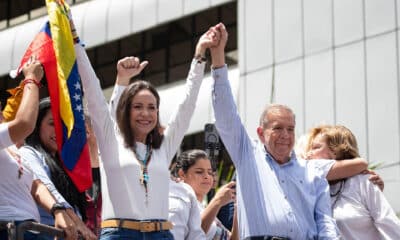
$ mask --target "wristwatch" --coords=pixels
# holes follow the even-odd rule
[[[50,211],[51,214],[54,218],[55,211],[60,210],[66,210],[66,208],[63,204],[59,203],[54,203]]]
[[[202,63],[207,61],[207,58],[204,56],[200,54],[196,54],[194,57],[195,60],[197,60],[197,63]]]

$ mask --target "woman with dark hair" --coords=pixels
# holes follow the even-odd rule
[[[332,207],[334,217],[343,239],[369,239],[373,240],[380,239],[400,239],[400,221],[382,193],[377,186],[368,179],[369,175],[359,174],[358,175],[344,179],[333,181],[329,181]],[[355,161],[351,159],[360,158],[356,139],[352,132],[347,128],[343,126],[321,126],[311,129],[306,149],[307,156],[311,159],[334,159],[344,161]]]
[[[103,203],[102,214],[102,226],[101,239],[174,239],[170,231],[172,224],[167,221],[168,213],[169,165],[179,146],[187,129],[196,104],[196,100],[204,73],[205,61],[204,57],[206,49],[217,44],[219,37],[212,29],[201,36],[197,44],[194,60],[192,62],[185,87],[184,99],[179,105],[178,110],[173,114],[167,127],[162,132],[159,116],[160,98],[155,88],[150,84],[144,81],[139,81],[129,84],[131,78],[138,75],[147,64],[134,57],[128,57],[119,61],[117,65],[117,78],[109,110],[98,80],[93,70],[82,46],[76,45],[78,68],[82,79],[84,92],[88,102],[88,110],[92,120],[93,126],[98,142],[101,159],[100,165]]]
[[[195,193],[201,212],[201,226],[206,235],[206,239],[210,240],[229,239],[237,239],[236,233],[232,235],[230,231],[224,227],[220,221],[216,217],[221,207],[231,202],[235,199],[235,182],[231,182],[221,187],[206,207],[203,206],[202,203],[205,197],[212,188],[214,180],[214,173],[211,166],[211,162],[208,157],[207,153],[203,150],[193,149],[181,153],[173,170],[184,182],[192,187]]]
[[[85,221],[86,217],[85,207],[86,202],[85,193],[80,193],[70,178],[65,171],[57,151],[57,146],[54,125],[53,116],[51,110],[50,98],[40,100],[38,116],[34,130],[30,136],[26,139],[26,145],[21,148],[20,152],[23,157],[31,166],[39,178],[46,186],[56,199],[59,204],[64,207],[71,218],[77,225],[79,231],[85,239],[96,239],[94,234],[86,227],[82,221]],[[45,211],[39,205],[39,210],[41,219],[41,223],[49,225],[54,225],[54,217]]]

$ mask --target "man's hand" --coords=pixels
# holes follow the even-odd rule
[[[199,56],[204,57],[206,49],[209,48],[217,46],[220,40],[220,35],[218,31],[217,31],[211,27],[208,31],[201,36],[196,46],[195,57]]]
[[[140,59],[136,57],[130,56],[119,60],[117,64],[117,77],[116,82],[118,85],[127,86],[129,85],[129,82],[131,78],[136,76],[140,74],[144,68],[148,65],[148,61],[146,61],[140,62]]]
[[[228,33],[223,23],[220,23],[215,26],[211,28],[214,32],[217,32],[220,37],[220,39],[217,45],[210,47],[210,49],[212,60],[212,67],[215,68],[219,68],[225,65],[225,48],[227,43],[228,37]]]

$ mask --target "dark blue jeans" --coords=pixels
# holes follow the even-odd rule
[[[141,232],[136,230],[132,230],[123,228],[102,228],[100,236],[100,240],[126,240],[130,239],[143,240],[174,240],[174,238],[170,231],[168,230],[152,232]]]

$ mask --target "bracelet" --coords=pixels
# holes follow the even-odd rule
[[[202,63],[207,61],[207,58],[205,56],[198,54],[197,53],[194,57],[195,60],[197,60],[197,63]]]
[[[31,83],[35,84],[38,88],[41,88],[42,86],[41,82],[38,81],[34,79],[28,78],[29,79],[25,79],[22,81],[22,85],[24,86],[29,83]]]

